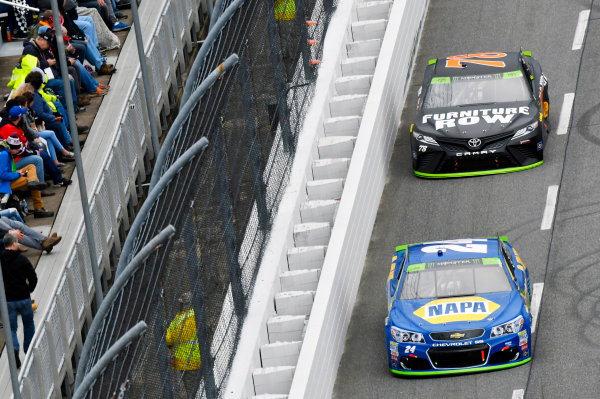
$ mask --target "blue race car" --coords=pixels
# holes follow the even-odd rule
[[[388,316],[385,320],[385,328],[390,372],[400,375],[417,376],[463,373],[494,370],[517,366],[531,361],[531,321],[530,306],[531,294],[528,270],[505,237],[452,240],[397,246],[387,282]]]

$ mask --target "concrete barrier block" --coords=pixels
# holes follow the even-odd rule
[[[362,115],[363,110],[367,99],[367,95],[347,95],[343,96],[336,96],[331,99],[329,105],[331,117],[338,117],[358,115]]]
[[[282,291],[314,291],[317,289],[320,273],[320,269],[313,269],[309,270],[301,270],[284,272],[280,276],[280,280]]]
[[[294,316],[288,315],[282,316],[275,316],[268,319],[267,324],[267,328],[269,343],[292,341],[301,341],[303,338],[306,318],[305,315],[298,315]]]
[[[335,84],[336,91],[338,95],[363,94],[368,94],[370,88],[373,75],[366,74],[368,75],[358,75],[343,77],[336,79]]]
[[[334,136],[338,135],[349,136],[357,136],[361,121],[361,116],[356,115],[342,117],[328,118],[324,123],[324,130],[325,136]]]
[[[313,201],[306,201],[300,208],[301,219],[303,223],[311,223],[326,222],[332,225],[334,220],[338,205],[339,205],[339,200],[317,200]]]
[[[295,366],[297,362],[300,350],[302,345],[302,341],[293,341],[289,342],[281,342],[270,344],[266,344],[261,346],[260,350],[262,366],[265,367],[290,366]]]
[[[309,200],[330,199],[339,199],[343,191],[344,183],[344,179],[339,178],[337,179],[328,179],[309,181],[306,184],[308,198]]]
[[[347,174],[350,162],[350,158],[336,158],[332,159],[313,160],[312,164],[312,168],[313,178],[316,180],[324,179],[328,179],[345,178]]]
[[[285,394],[289,393],[295,370],[295,366],[281,366],[277,367],[271,367],[255,369],[252,372],[255,390],[255,394]]]
[[[353,41],[357,41],[375,39],[382,39],[384,35],[387,24],[387,19],[380,19],[378,20],[374,20],[354,22],[351,26]]]
[[[308,269],[321,268],[327,250],[327,246],[317,246],[297,247],[288,249],[287,256],[288,267],[290,271],[297,270]]]
[[[357,138],[353,136],[331,136],[329,137],[322,137],[318,143],[318,151],[320,159],[333,158],[351,158],[354,150],[354,144]]]
[[[370,1],[357,5],[357,17],[359,21],[364,21],[382,19],[388,19],[389,14],[391,7],[392,1]]]
[[[382,39],[378,38],[377,39],[363,40],[356,40],[353,42],[346,44],[346,48],[348,57],[376,56],[379,55],[381,47]]]
[[[377,61],[377,56],[360,56],[358,57],[348,58],[342,61],[341,67],[342,71],[342,76],[346,77],[350,76],[359,75],[371,75],[374,73]]]
[[[325,222],[319,223],[302,223],[294,225],[293,232],[294,242],[296,247],[303,247],[317,245],[326,245],[328,244],[331,232],[331,227],[329,223]]]
[[[311,311],[314,299],[314,291],[288,291],[284,292],[276,293],[274,300],[275,300],[275,307],[278,315],[309,315]]]

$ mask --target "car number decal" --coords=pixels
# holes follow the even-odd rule
[[[494,59],[506,57],[507,53],[495,52],[491,52],[489,53],[483,53],[469,54],[457,55],[451,56],[446,59],[446,68],[463,68],[465,63],[471,63],[480,65],[504,68],[506,64],[502,61],[494,61],[477,59],[475,58]]]

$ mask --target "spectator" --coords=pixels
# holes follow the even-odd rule
[[[111,31],[114,32],[130,29],[130,25],[119,22],[112,7],[112,4],[110,4],[110,0],[77,0],[77,2],[80,7],[95,8],[100,14],[102,18]]]
[[[52,43],[55,39],[54,33],[48,31],[40,33],[34,40],[24,42],[23,55],[33,55],[39,60],[39,66],[47,75],[51,75],[45,86],[58,95],[63,107],[67,109],[65,93],[65,88],[60,78],[60,69],[55,58],[50,49]],[[71,76],[69,79],[71,92],[73,99],[73,106],[78,111],[77,96],[74,80]]]
[[[3,239],[4,249],[0,255],[0,260],[9,315],[10,325],[16,361],[17,368],[20,368],[21,364],[19,356],[20,348],[17,335],[18,323],[18,315],[21,314],[24,330],[23,351],[27,353],[35,331],[32,302],[30,294],[35,288],[37,284],[37,275],[30,261],[18,251],[18,238],[13,234],[8,233],[4,235]]]
[[[47,187],[47,184],[40,181],[37,176],[36,169],[33,165],[28,165],[21,169],[16,169],[13,157],[22,152],[22,143],[15,132],[6,140],[0,143],[0,193],[5,194],[12,194],[12,190],[19,190],[30,189],[33,201],[35,218],[54,217],[54,212],[45,210],[41,196],[41,190]]]
[[[34,90],[34,101],[32,107],[35,117],[45,124],[45,128],[54,131],[57,137],[63,146],[69,149],[69,144],[72,144],[72,139],[67,129],[66,121],[61,117],[63,116],[56,117],[42,96],[41,91],[43,80],[43,76],[41,72],[33,70],[35,71],[30,72],[25,79],[25,83],[30,83]]]
[[[0,219],[0,236],[9,233],[15,235],[21,244],[34,249],[46,251],[46,253],[50,253],[53,249],[63,238],[56,233],[52,233],[49,237],[44,235],[21,222],[13,220],[7,217],[2,216]]]

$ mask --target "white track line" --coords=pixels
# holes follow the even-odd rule
[[[559,122],[556,134],[559,135],[563,135],[567,133],[571,116],[575,93],[565,93],[559,119]]]
[[[558,191],[558,185],[553,185],[548,187],[548,190],[546,204],[541,225],[541,230],[549,230],[552,226],[553,218],[555,210]]]
[[[523,399],[524,397],[524,389],[517,389],[515,390],[514,390],[512,395],[512,399]]]
[[[533,285],[533,289],[531,301],[531,310],[532,318],[531,333],[533,334],[536,329],[537,320],[539,312],[543,290],[544,283],[536,283]]]
[[[578,22],[576,29],[572,47],[572,50],[578,50],[582,47],[589,18],[590,10],[585,10],[580,12]]]

